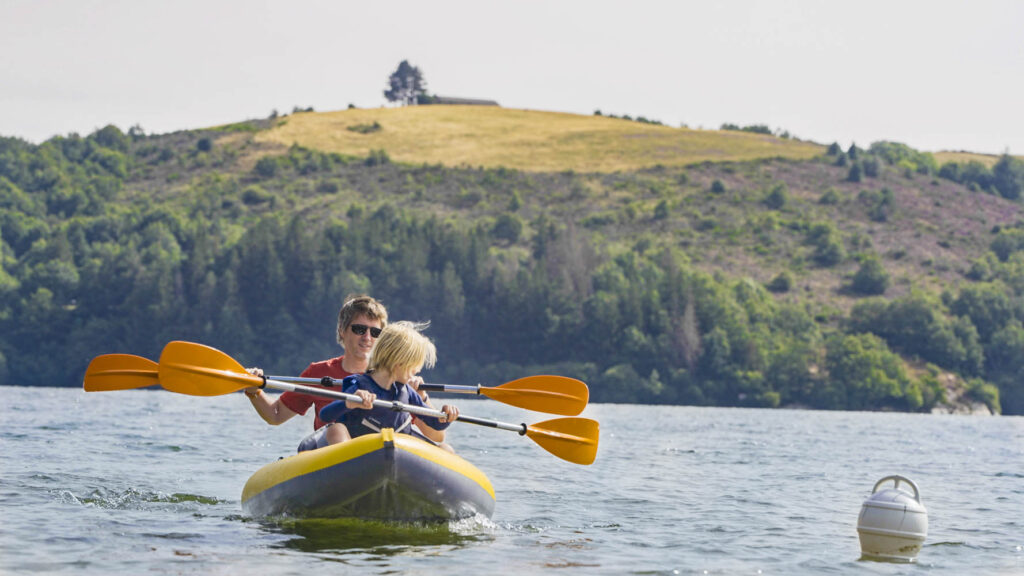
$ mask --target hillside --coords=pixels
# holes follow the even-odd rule
[[[290,145],[295,144],[324,151],[364,157],[374,150],[386,150],[392,160],[405,163],[494,168],[498,167],[535,172],[555,172],[567,170],[604,173],[635,170],[657,166],[679,166],[706,161],[741,161],[763,158],[809,159],[825,151],[821,145],[744,132],[689,130],[608,117],[475,106],[415,106],[399,108],[355,109],[322,113],[297,113],[277,122],[275,127],[256,136],[257,141]]]
[[[334,353],[329,319],[343,293],[366,290],[386,301],[395,318],[428,318],[443,358],[435,377],[455,382],[499,382],[527,373],[558,372],[586,379],[597,401],[906,410],[959,410],[983,403],[994,411],[1023,412],[1024,397],[1015,377],[1024,364],[1015,343],[1024,343],[1024,311],[1017,303],[1024,286],[1019,188],[1024,172],[1015,159],[999,159],[990,170],[981,164],[937,163],[933,157],[890,142],[845,151],[746,133],[680,130],[609,118],[488,110],[486,123],[466,108],[436,108],[423,127],[408,119],[424,113],[397,109],[297,115],[164,135],[124,134],[114,127],[34,145],[0,137],[0,382],[78,385],[85,363],[95,354],[118,351],[156,357],[167,340],[200,340],[279,374],[301,370],[309,360]],[[365,149],[297,144],[281,135],[306,123],[314,135],[354,143],[379,136]],[[546,149],[561,164],[558,170],[516,170],[506,164]],[[572,154],[559,155],[561,133],[543,132],[558,121],[576,126]],[[632,166],[614,171],[583,170],[573,163],[590,157]],[[325,121],[340,118],[368,132],[324,128]],[[615,160],[615,141],[637,146]],[[438,149],[448,150],[444,161],[426,159]],[[676,155],[664,155],[666,141],[676,141]],[[709,154],[734,160],[708,162]]]

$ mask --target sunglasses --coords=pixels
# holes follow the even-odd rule
[[[377,327],[370,327],[366,325],[362,324],[351,324],[350,327],[352,332],[358,336],[362,336],[366,334],[368,329],[372,338],[378,338],[383,330]]]

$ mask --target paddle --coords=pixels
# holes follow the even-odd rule
[[[589,391],[584,382],[567,377],[548,375],[526,376],[495,387],[441,384],[422,384],[420,388],[433,391],[484,395],[499,402],[533,411],[572,416],[580,414],[588,403]],[[110,354],[95,358],[87,371],[85,385],[87,391],[123,390],[158,385],[158,364],[142,357],[123,354]],[[266,376],[272,380],[295,383],[322,383],[324,379],[282,376]],[[327,378],[333,384],[340,384],[341,380]]]
[[[95,357],[88,366],[83,383],[85,391],[89,392],[133,389],[159,385],[157,363],[140,356],[125,354],[108,354]]]
[[[512,406],[545,413],[573,416],[580,414],[587,405],[589,398],[589,390],[585,383],[577,379],[552,375],[536,375],[517,379],[495,387],[485,387],[480,385],[422,384],[418,388],[423,390],[453,393],[484,395],[492,399]],[[324,379],[281,376],[267,376],[268,379],[294,383],[321,383]],[[327,379],[333,384],[340,384],[341,380]]]
[[[198,396],[214,396],[232,393],[248,387],[269,387],[361,403],[360,396],[278,381],[249,374],[241,364],[219,350],[200,344],[180,341],[168,343],[161,354],[158,371],[160,384],[169,391]],[[561,418],[530,425],[505,423],[493,420],[460,415],[457,421],[517,432],[530,438],[547,451],[570,462],[587,465],[595,460],[599,437],[599,423],[593,420],[582,418]],[[425,416],[444,417],[444,412],[397,402],[375,400],[373,406]]]

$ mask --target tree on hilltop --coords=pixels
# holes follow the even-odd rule
[[[389,78],[388,87],[383,93],[389,102],[400,102],[404,105],[416,104],[418,96],[426,94],[426,82],[419,68],[410,64],[407,60],[403,60]]]

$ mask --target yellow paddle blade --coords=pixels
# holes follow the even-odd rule
[[[197,396],[214,396],[228,394],[248,387],[263,385],[263,379],[247,373],[239,363],[226,354],[214,348],[199,344],[181,341],[175,341],[166,345],[161,354],[159,366],[159,379],[161,386],[170,391]]]
[[[526,435],[547,451],[567,461],[588,466],[595,461],[599,437],[599,423],[594,420],[583,418],[560,418],[527,426]]]
[[[85,374],[83,385],[86,392],[123,390],[141,388],[158,385],[157,363],[143,357],[126,354],[108,354],[95,357],[90,363]]]
[[[491,388],[480,388],[481,393],[492,399],[514,406],[534,411],[571,416],[579,415],[589,402],[589,390],[586,384],[579,380],[561,376],[539,375],[522,378]]]

